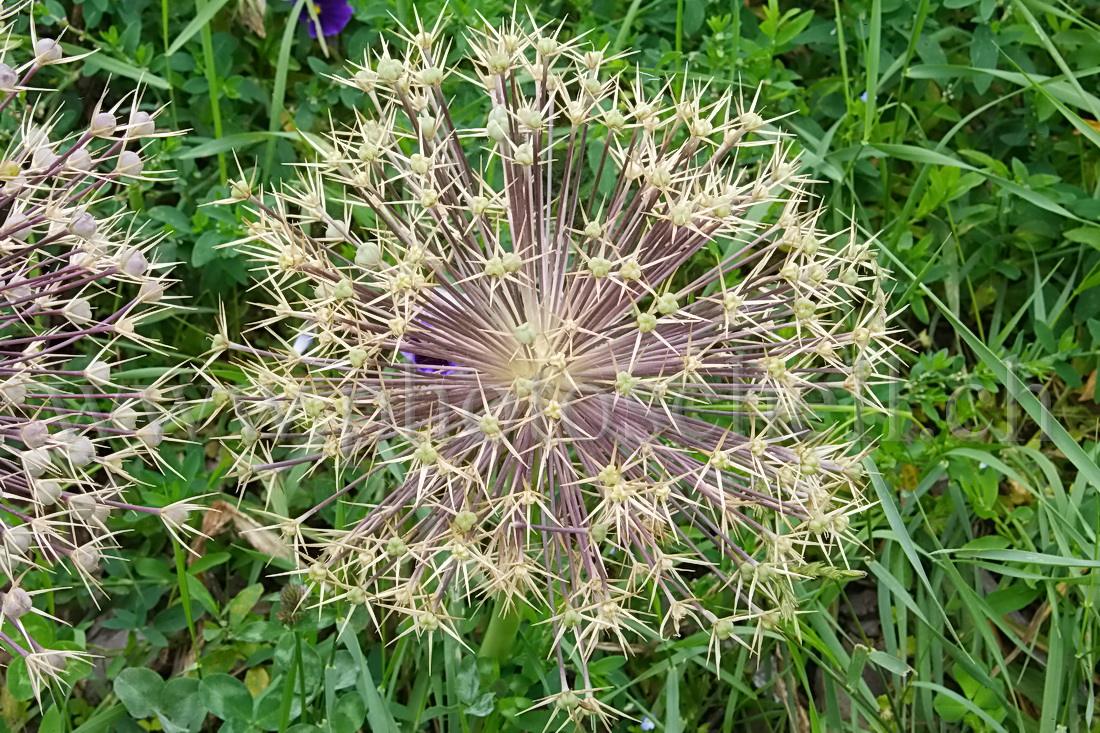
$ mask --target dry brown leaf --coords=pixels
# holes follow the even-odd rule
[[[270,684],[270,675],[265,667],[253,667],[246,670],[244,682],[246,687],[254,698],[259,696]]]
[[[229,525],[256,550],[273,558],[277,557],[293,562],[293,552],[278,532],[264,527],[232,504],[221,500],[213,502],[203,517],[201,534],[193,540],[191,547],[197,557],[204,553],[206,540],[224,532]]]
[[[1097,374],[1097,370],[1093,370],[1089,376],[1078,398],[1078,402],[1094,401],[1095,390]]]
[[[908,491],[913,491],[918,487],[920,480],[920,471],[914,464],[906,463],[901,465],[899,474],[902,488]]]

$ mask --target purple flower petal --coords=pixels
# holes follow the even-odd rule
[[[406,351],[401,351],[401,354],[410,362],[418,367],[417,371],[422,373],[446,375],[451,374],[454,370],[444,367],[455,367],[455,363],[447,360],[435,357],[423,356],[414,352]]]
[[[340,33],[348,24],[353,15],[353,10],[347,0],[313,0],[314,7],[323,35],[327,37]],[[317,25],[310,16],[308,8],[304,8],[299,16],[299,21],[307,26],[309,34],[312,38],[317,38]]]

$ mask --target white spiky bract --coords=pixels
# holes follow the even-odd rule
[[[583,684],[569,685],[564,667],[555,702],[572,716],[598,713],[583,664],[599,641],[650,626],[675,634],[686,617],[711,626],[715,647],[735,635],[734,620],[753,619],[752,628],[772,627],[792,614],[791,580],[831,571],[804,558],[808,549],[837,545],[859,503],[859,457],[852,441],[815,433],[803,419],[814,394],[846,391],[863,398],[890,344],[879,270],[867,245],[822,235],[787,144],[755,111],[734,105],[730,94],[704,105],[701,89],[648,93],[645,85],[607,70],[622,64],[583,44],[511,26],[471,33],[472,63],[450,63],[437,30],[408,33],[406,51],[369,60],[342,83],[362,90],[368,112],[331,136],[298,185],[264,197],[238,182],[232,200],[248,202],[255,215],[245,247],[268,272],[261,284],[276,301],[268,325],[301,322],[298,338],[287,332],[282,347],[256,348],[219,333],[214,350],[236,352],[252,383],[236,398],[238,471],[245,481],[297,466],[333,466],[353,479],[320,506],[281,525],[301,553],[303,578],[327,600],[367,603],[373,614],[404,613],[414,633],[452,630],[446,600],[480,594],[533,604],[552,624],[560,663],[564,644],[582,661]],[[367,475],[397,471],[402,480],[340,527],[309,526],[332,501],[360,499]],[[457,128],[447,96],[454,75],[487,96],[485,126]],[[712,599],[696,598],[700,572],[719,578]]]
[[[39,611],[22,585],[26,571],[64,566],[89,587],[95,584],[102,558],[117,544],[106,520],[123,509],[161,515],[172,535],[181,529],[191,504],[154,509],[125,503],[126,490],[136,483],[126,468],[134,458],[151,458],[164,438],[165,396],[157,384],[137,386],[120,377],[125,362],[118,349],[127,342],[156,347],[136,332],[142,320],[168,307],[162,299],[167,282],[150,259],[151,242],[132,230],[124,192],[135,180],[149,180],[143,148],[157,134],[153,115],[136,107],[95,105],[88,127],[67,136],[55,136],[54,119],[36,120],[49,89],[35,89],[43,67],[68,62],[56,40],[36,37],[22,46],[7,34],[14,14],[27,11],[27,3],[0,7],[0,32],[6,51],[0,59],[0,115],[7,117],[0,139],[0,429],[0,571],[4,577],[0,640],[10,653],[22,658],[36,694],[64,674],[68,661],[86,659],[83,653],[45,649],[28,631],[23,617]]]

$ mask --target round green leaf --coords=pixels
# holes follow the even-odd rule
[[[6,685],[11,696],[18,701],[27,701],[33,697],[34,691],[30,681],[25,661],[22,657],[16,656],[9,664],[6,671]]]
[[[197,679],[184,677],[168,680],[160,694],[157,706],[160,720],[165,731],[169,733],[195,733],[200,729],[207,712],[199,692],[200,683]]]
[[[335,708],[331,727],[333,731],[348,731],[361,729],[366,717],[366,710],[362,697],[355,693],[349,693],[340,697]]]
[[[323,664],[317,651],[312,645],[302,641],[301,646],[301,666],[298,671],[299,679],[304,679],[307,689],[313,691],[321,682]],[[295,652],[296,642],[295,631],[286,631],[278,642],[274,652],[274,663],[275,669],[285,673],[295,661]]]
[[[142,667],[124,669],[118,675],[114,683],[114,691],[134,719],[143,719],[153,716],[161,691],[164,687],[164,682],[160,675],[150,669]]]
[[[253,712],[253,699],[244,683],[228,674],[217,673],[205,676],[200,685],[200,692],[203,703],[208,710],[220,719],[228,721],[233,719],[250,720]]]

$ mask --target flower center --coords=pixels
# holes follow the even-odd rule
[[[517,349],[504,370],[505,381],[510,383],[516,380],[530,380],[533,384],[534,389],[543,399],[559,399],[563,396],[577,391],[578,385],[570,369],[574,360],[570,357],[569,338],[563,338],[561,333],[543,333],[535,332],[529,344],[519,343]]]

